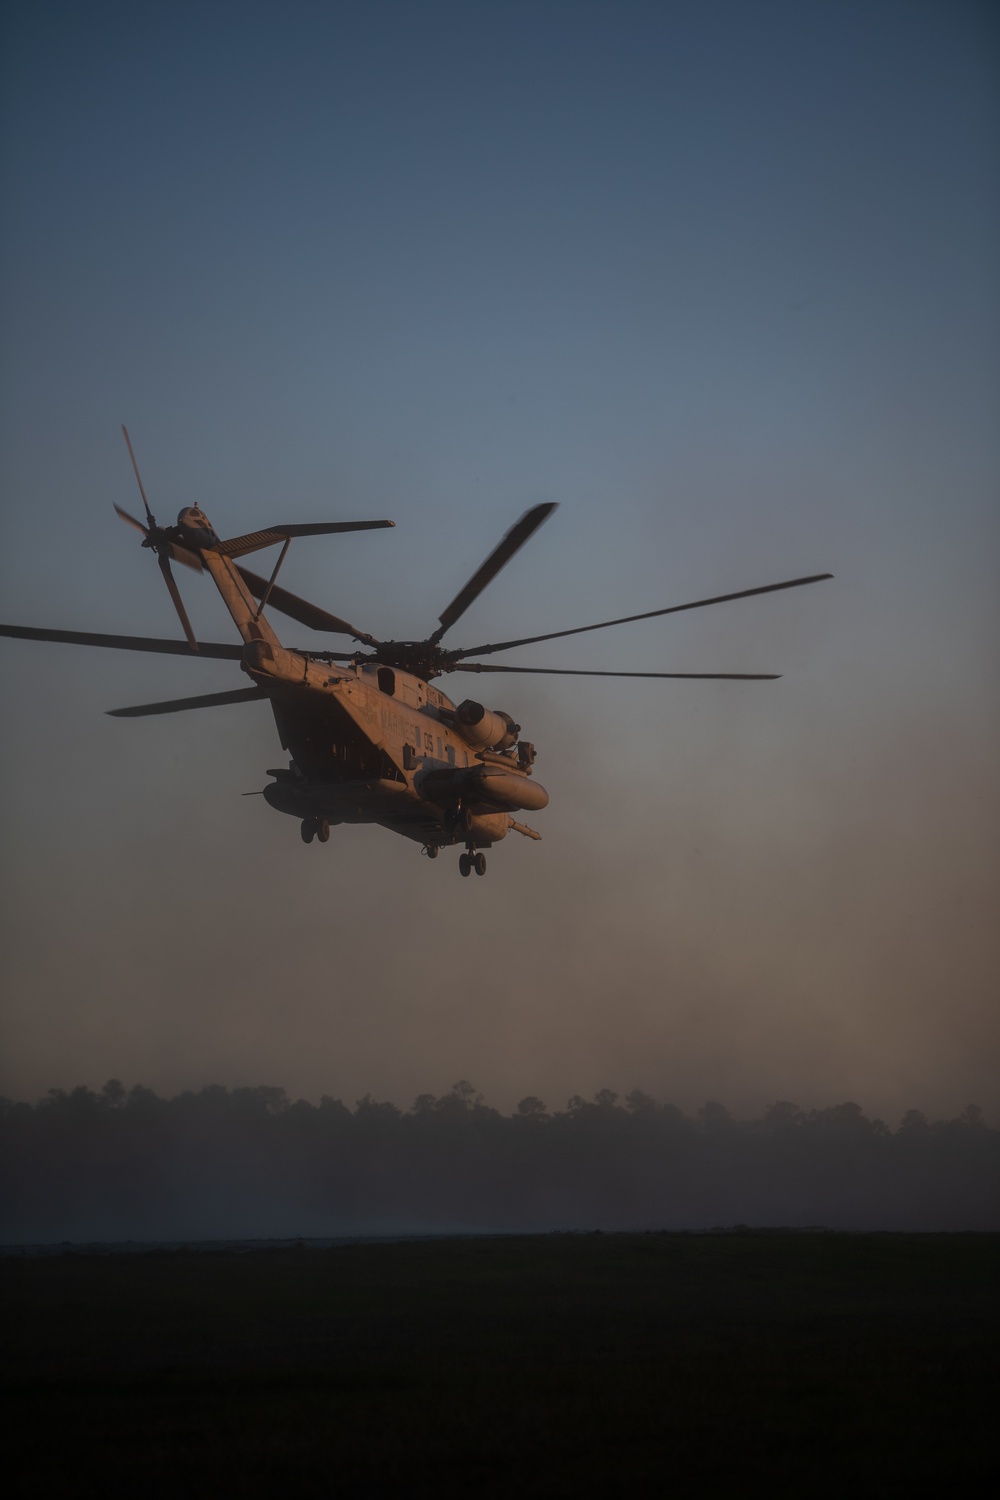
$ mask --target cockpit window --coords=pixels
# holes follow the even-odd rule
[[[391,697],[395,694],[395,673],[392,668],[382,666],[378,668],[377,676],[379,688],[383,693]]]

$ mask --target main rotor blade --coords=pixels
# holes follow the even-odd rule
[[[181,598],[176,582],[173,577],[168,558],[161,553],[158,557],[158,564],[179,618],[192,651],[198,652],[199,647]]]
[[[148,521],[151,527],[155,526],[155,520],[149,506],[128,433],[127,428],[123,422],[122,430],[128,449],[134,471],[143,501]]]
[[[0,636],[22,639],[77,644],[164,654],[191,655],[192,650],[188,642],[153,638],[40,628],[34,628],[0,624]],[[198,654],[207,659],[242,660],[244,648],[238,644],[201,642],[198,646]]]
[[[607,670],[551,669],[461,662],[444,669],[446,672],[503,673],[551,675],[568,675],[680,679],[689,680],[777,680],[782,674],[649,672]]]
[[[313,651],[312,646],[286,646],[287,651],[294,651],[296,655],[303,655],[311,661],[357,661],[358,656],[357,651]],[[360,660],[373,660],[369,657],[364,657]]]
[[[458,657],[492,653],[525,645],[586,632],[720,603],[792,588],[830,579],[834,576],[828,573],[799,578],[774,584],[698,600],[686,604],[615,619],[586,626],[497,643],[482,645],[459,652]]]
[[[431,643],[437,643],[443,635],[458,619],[504,566],[557,507],[555,503],[538,504],[526,512],[508,532],[469,581],[439,617],[439,627],[429,638]]]
[[[393,528],[395,523],[389,520],[371,521],[289,524],[281,524],[229,539],[216,544],[215,550],[226,556],[237,557],[275,544],[291,538],[378,529]]]
[[[324,651],[318,651],[308,648],[299,648],[289,647],[288,649],[298,655],[314,661],[352,663],[358,660],[357,653],[343,653]]]
[[[255,687],[247,688],[127,707],[105,712],[108,716],[121,717],[139,717],[162,714],[191,709],[254,701],[268,701],[268,695],[260,691]]]
[[[175,543],[170,543],[167,549],[170,558],[200,573],[204,571],[204,567],[199,556],[187,548]]]
[[[340,618],[274,584],[270,588],[267,606],[315,630],[345,634],[369,645],[377,644],[374,638]],[[268,589],[268,581],[237,565],[237,569],[253,596],[260,600]]]

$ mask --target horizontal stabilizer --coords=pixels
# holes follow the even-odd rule
[[[239,661],[243,656],[243,645],[199,642],[196,652],[187,642],[143,637],[15,626],[0,624],[0,635],[20,639],[57,642],[167,654],[173,654]]]
[[[229,557],[239,557],[292,538],[395,527],[395,523],[387,520],[376,521],[286,524],[267,528],[240,536],[218,543],[213,550]]]
[[[120,717],[139,717],[162,714],[191,709],[255,701],[267,701],[268,695],[254,687],[170,700],[150,704],[138,705],[107,711],[109,716]]]

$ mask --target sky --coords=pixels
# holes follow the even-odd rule
[[[509,836],[478,881],[380,828],[342,828],[312,847],[255,793],[284,759],[266,706],[243,705],[136,721],[107,719],[105,708],[242,685],[232,665],[0,639],[3,991],[0,1093],[15,1099],[114,1077],[170,1093],[211,1083],[281,1085],[293,1095],[411,1099],[469,1078],[495,1106],[636,1088],[689,1109],[714,1098],[745,1114],[784,1098],[812,1108],[852,1099],[891,1122],[910,1106],[952,1116],[973,1101],[1000,1120],[998,995],[1000,306],[1000,18],[985,2],[477,3],[13,4],[4,17],[0,618],[10,623],[163,636],[179,629],[154,564],[111,506],[141,507],[119,426],[127,422],[157,519],[198,501],[224,536],[285,520],[393,518],[396,530],[302,541],[291,547],[282,582],[382,637],[421,637],[514,519],[541,500],[561,507],[447,637],[456,646],[569,627],[816,572],[836,575],[818,586],[522,649],[519,664],[628,670],[782,672],[773,684],[504,677],[488,703],[512,712],[539,749],[536,776],[551,794],[538,845]],[[207,578],[180,581],[201,638],[236,639]],[[341,645],[273,617],[287,645]]]

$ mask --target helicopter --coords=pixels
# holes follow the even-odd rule
[[[657,672],[530,667],[472,660],[536,643],[820,582],[832,574],[812,575],[567,629],[463,648],[445,647],[441,640],[494,578],[558,507],[552,502],[536,504],[521,516],[439,616],[437,628],[420,640],[382,640],[279,586],[277,579],[293,539],[393,527],[389,520],[278,524],[222,541],[198,504],[182,508],[174,526],[159,527],[152,512],[125,424],[122,429],[146,515],[143,522],[116,504],[118,517],[142,534],[141,546],[154,554],[183,631],[184,640],[0,625],[0,636],[235,661],[251,683],[243,688],[109,710],[112,717],[131,718],[239,703],[269,702],[288,765],[270,770],[262,794],[270,807],[297,820],[304,844],[329,842],[331,828],[341,824],[377,824],[418,843],[431,860],[447,847],[460,846],[459,871],[463,877],[486,874],[486,852],[513,831],[533,841],[541,834],[513,815],[542,811],[550,799],[534,776],[536,750],[509,712],[467,698],[455,704],[433,682],[449,674],[517,674],[745,681],[775,680],[781,674]],[[197,641],[170,564],[210,574],[240,635],[241,644]],[[284,647],[265,614],[265,608],[316,631],[349,637],[356,645],[348,652]],[[241,564],[239,558],[276,546],[281,549],[266,579]]]

